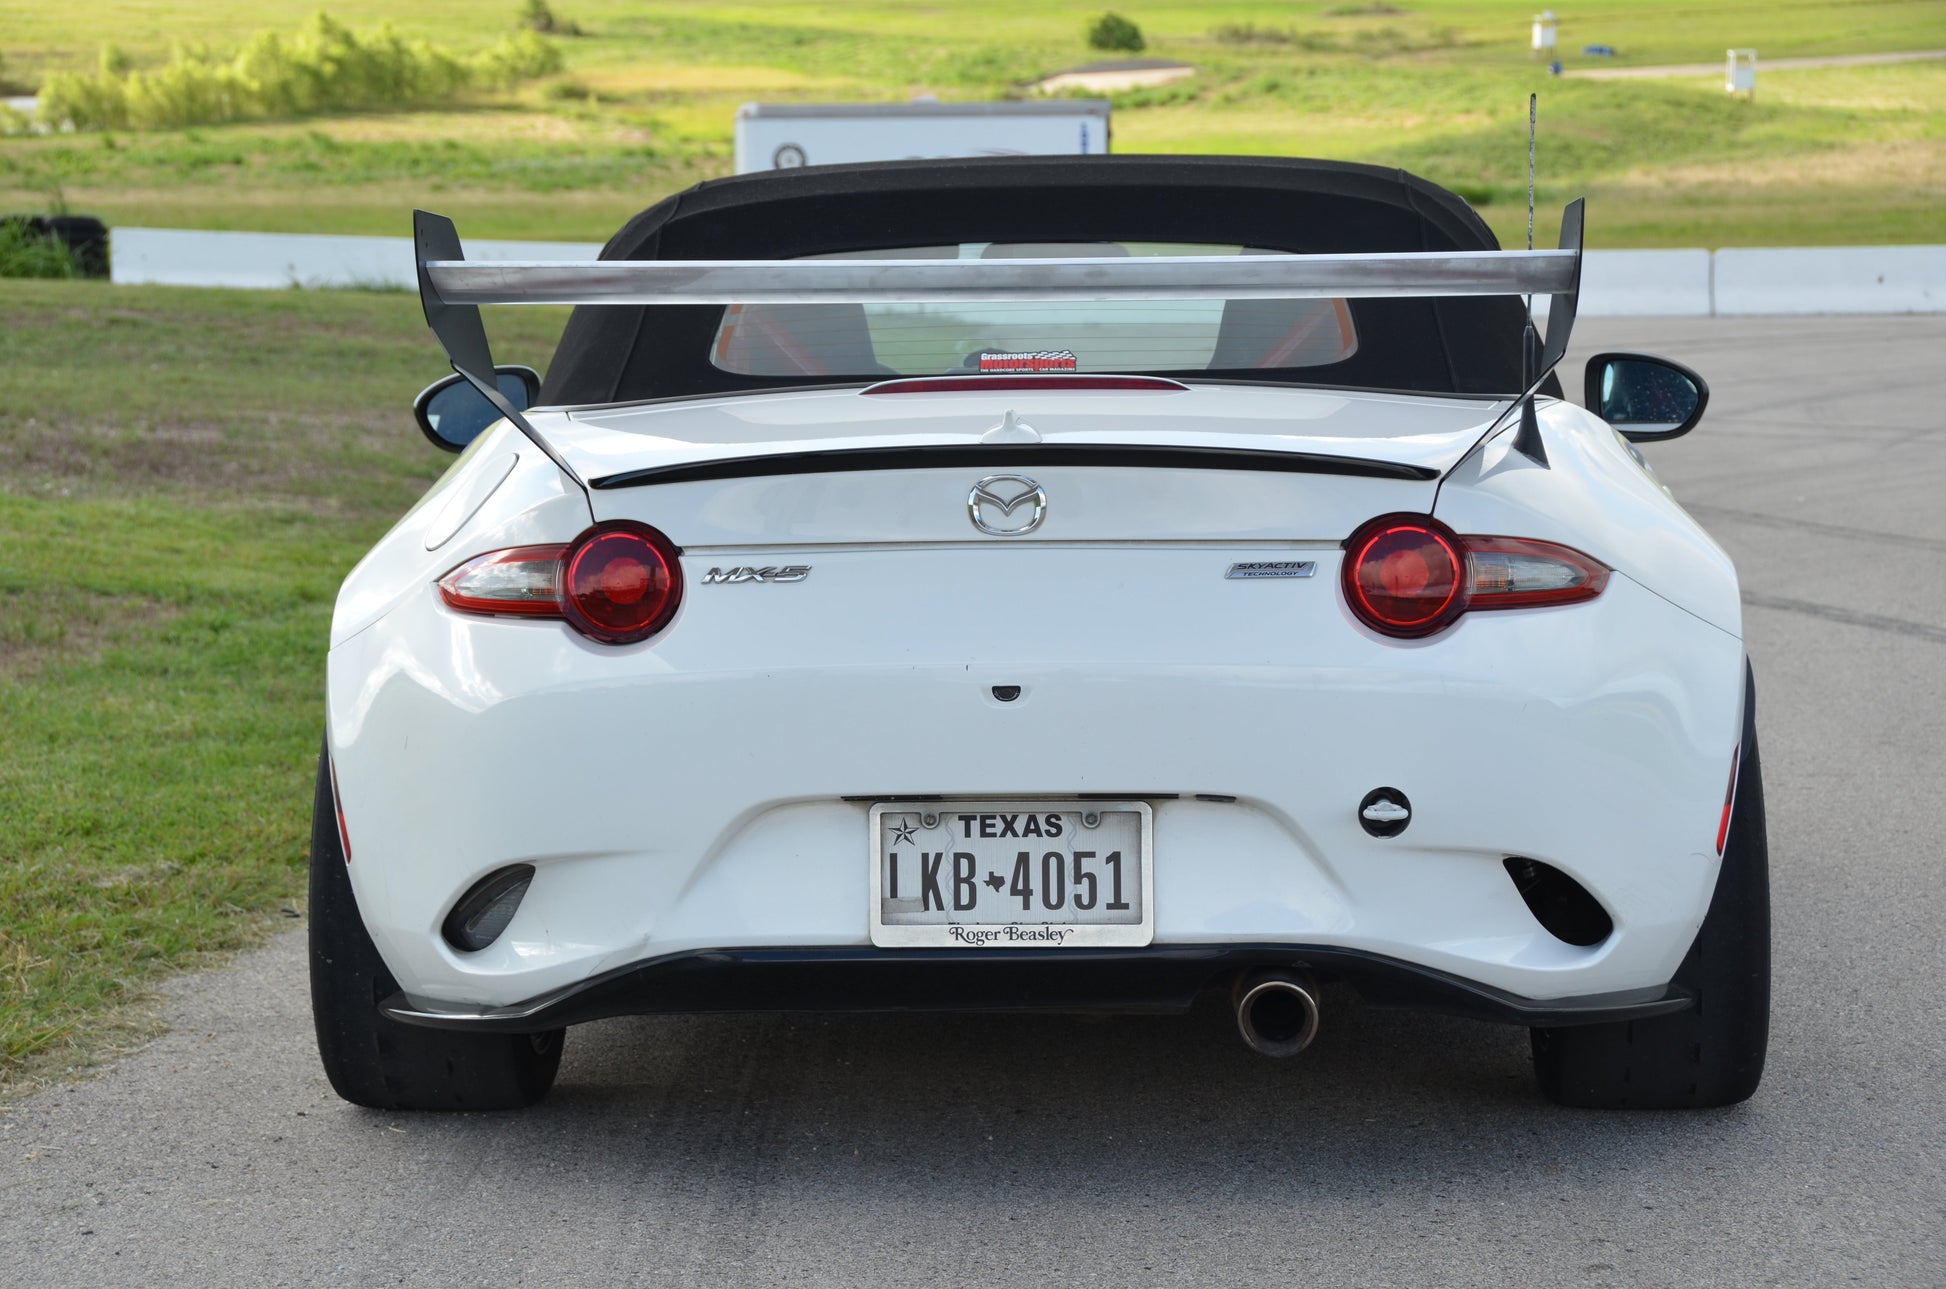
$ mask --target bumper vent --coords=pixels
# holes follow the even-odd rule
[[[1567,874],[1543,862],[1521,857],[1509,857],[1504,862],[1511,879],[1536,920],[1551,934],[1565,943],[1583,947],[1596,945],[1607,939],[1613,931],[1612,918],[1591,893]]]
[[[452,947],[462,952],[477,952],[489,946],[508,926],[528,889],[535,872],[533,865],[519,864],[498,870],[474,885],[458,902],[441,927],[443,936]]]

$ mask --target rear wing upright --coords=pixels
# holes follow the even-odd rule
[[[1583,201],[1578,198],[1564,210],[1560,246],[1557,250],[972,260],[824,259],[733,261],[468,262],[451,219],[425,211],[414,212],[416,273],[425,317],[454,368],[559,464],[559,458],[496,390],[492,357],[478,306],[504,304],[643,305],[962,302],[1447,297],[1520,295],[1552,297],[1546,336],[1538,351],[1525,339],[1527,389],[1518,398],[1528,409],[1540,382],[1564,356],[1574,319],[1581,276]]]

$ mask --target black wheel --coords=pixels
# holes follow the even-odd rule
[[[468,1034],[401,1024],[382,1015],[376,1005],[398,989],[358,914],[339,835],[328,758],[321,753],[315,797],[310,872],[310,970],[313,1010],[320,1055],[331,1085],[346,1101],[381,1110],[498,1110],[525,1107],[543,1098],[554,1082],[561,1056],[563,1029],[539,1034]]]
[[[1767,1048],[1770,995],[1770,907],[1764,802],[1754,712],[1754,682],[1746,675],[1745,721],[1736,794],[1716,889],[1700,931],[1673,979],[1693,992],[1697,1002],[1686,1011],[1643,1021],[1531,1030],[1534,1065],[1542,1093],[1558,1104],[1594,1108],[1676,1109],[1727,1106],[1750,1097],[1761,1081]]]

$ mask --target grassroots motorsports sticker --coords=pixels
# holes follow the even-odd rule
[[[1027,352],[984,352],[979,355],[979,372],[1072,372],[1077,370],[1077,358],[1070,350]]]

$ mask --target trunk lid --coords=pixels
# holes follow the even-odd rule
[[[1458,462],[1501,409],[1496,400],[1238,386],[1194,386],[1180,390],[1118,392],[1027,390],[875,394],[829,389],[534,414],[538,427],[590,484],[596,519],[646,519],[686,547],[992,541],[972,523],[974,484],[993,474],[1025,479],[993,488],[1004,500],[1038,485],[1044,501],[1044,520],[1010,541],[1338,541],[1367,517],[1393,510],[1430,510],[1439,475]],[[985,515],[1003,527],[1024,523],[1027,510],[1003,513],[985,501]]]

